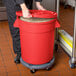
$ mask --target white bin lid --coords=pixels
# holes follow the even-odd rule
[[[55,18],[35,18],[31,17],[33,18],[28,18],[20,17],[21,20],[24,21],[35,23],[38,22],[36,23],[40,22],[38,23],[42,22],[46,22],[54,19]]]

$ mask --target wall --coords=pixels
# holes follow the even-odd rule
[[[0,0],[0,21],[3,20],[7,20],[7,16],[6,9],[3,4],[2,1],[3,0]]]
[[[47,9],[50,10],[55,11],[55,1],[57,0],[44,0],[40,3]],[[33,8],[36,9],[35,2],[35,0],[34,1]]]

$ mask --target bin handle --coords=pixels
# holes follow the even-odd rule
[[[59,28],[60,27],[60,23],[57,19],[55,23],[55,28]]]
[[[20,20],[18,15],[14,23],[14,27],[19,28],[19,22]],[[59,28],[60,27],[60,23],[56,18],[55,27],[55,28]]]
[[[18,15],[14,23],[14,27],[19,28],[19,17]]]

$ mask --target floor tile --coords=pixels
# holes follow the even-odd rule
[[[0,67],[0,73],[5,73],[6,71],[6,67]]]
[[[1,58],[0,63],[0,67],[4,67],[4,63]]]
[[[15,72],[10,72],[9,71],[8,76],[22,76],[19,74],[21,73],[17,71]]]
[[[20,71],[25,71],[26,69],[26,67],[21,64],[20,64],[18,65],[17,65]]]
[[[13,72],[18,71],[18,69],[16,65],[11,65],[13,66],[7,66],[6,68],[7,72]]]
[[[7,76],[9,74],[5,72],[0,72],[0,76]]]
[[[21,76],[35,76],[33,74],[26,70],[27,71],[21,71]]]
[[[9,55],[8,56],[12,54],[10,50],[10,48],[6,48],[6,50],[2,50],[1,52],[3,56]]]
[[[60,76],[73,76],[73,73],[71,72],[65,71],[61,71],[60,74]]]

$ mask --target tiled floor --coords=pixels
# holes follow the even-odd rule
[[[24,66],[21,64],[16,65],[14,62],[15,55],[13,51],[12,42],[11,36],[9,30],[8,24],[7,21],[3,21],[1,22],[0,23],[0,76],[76,76],[76,69],[71,69],[69,66],[69,62],[68,64],[69,58],[65,53],[64,53],[62,48],[59,47],[59,51],[57,52],[55,52],[55,57],[56,57],[55,61],[55,65],[53,67],[50,71],[42,70],[37,71],[35,74],[31,74],[29,69]],[[64,10],[62,6],[60,9],[61,13],[60,14],[60,22],[62,27],[60,27],[64,29],[72,35],[73,35],[73,16],[72,16],[74,12],[73,9],[69,8],[71,9],[66,9]]]

